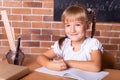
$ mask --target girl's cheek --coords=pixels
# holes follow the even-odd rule
[[[69,28],[65,28],[65,30],[67,33],[70,29]]]

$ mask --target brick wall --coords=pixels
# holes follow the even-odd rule
[[[60,22],[53,21],[53,13],[54,7],[53,9],[54,4],[54,0],[0,0],[0,10],[7,10],[7,12],[9,20],[11,27],[14,27],[15,31],[15,38],[17,43],[17,39],[18,35],[22,35],[22,42],[21,47],[24,53],[27,54],[38,54],[43,52],[50,48],[50,47],[54,42],[55,40],[59,39],[59,37],[64,35],[64,32],[62,23]],[[112,52],[120,52],[120,23],[97,23],[95,37],[99,39],[102,43],[104,47],[105,51]],[[9,49],[8,41],[7,38],[3,23],[4,22],[0,21],[0,53],[7,53]]]

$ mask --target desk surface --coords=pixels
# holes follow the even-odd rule
[[[42,65],[40,65],[36,62],[37,56],[35,55],[26,55],[23,63],[23,66],[28,66],[31,71],[32,72],[19,80],[73,80],[75,79],[60,77],[61,76],[50,75],[38,72],[35,72],[34,69],[38,68]],[[102,80],[120,80],[120,70],[109,69],[105,69],[105,71],[107,71],[111,73]],[[0,62],[0,65],[2,63],[3,65],[3,62],[6,63],[8,62],[4,61],[2,62]]]

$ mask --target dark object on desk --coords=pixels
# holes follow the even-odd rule
[[[10,64],[0,64],[0,80],[19,80],[19,78],[21,78],[26,75],[30,73],[30,71],[28,67],[16,65]]]
[[[15,55],[16,57],[15,53],[10,50],[9,51],[6,55],[7,60],[9,64],[13,64],[18,65],[22,65],[23,62],[25,57],[24,53],[20,50],[19,49],[19,54],[18,55],[20,56],[17,57],[18,61],[17,59],[17,64],[16,64],[15,59]]]
[[[22,65],[25,55],[24,54],[21,50],[20,47],[20,42],[21,38],[18,38],[18,43],[16,51],[16,53],[14,53],[14,52],[10,50],[7,54],[6,56],[8,63],[18,65]]]

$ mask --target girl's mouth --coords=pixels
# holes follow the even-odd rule
[[[70,34],[70,36],[75,36],[79,34],[76,33],[74,34]]]

